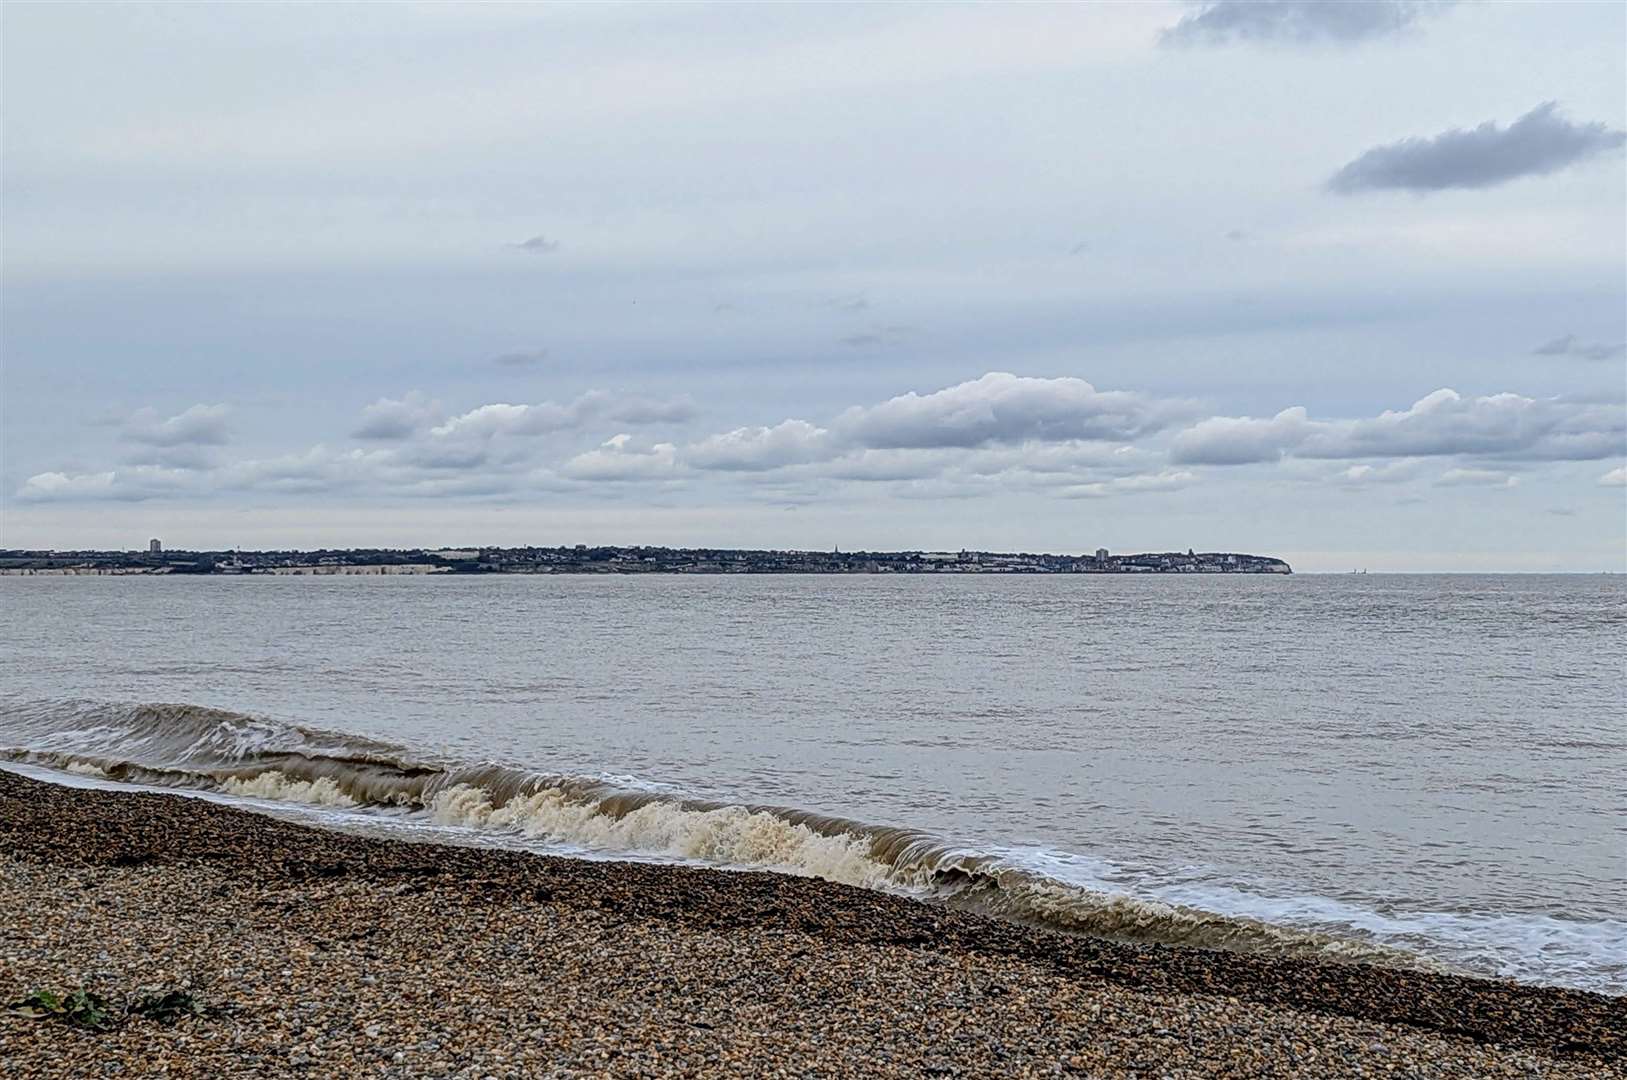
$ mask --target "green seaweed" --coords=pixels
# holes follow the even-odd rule
[[[39,1018],[60,1014],[63,1010],[62,997],[49,991],[36,990],[23,999],[9,1004],[6,1009],[13,1014],[30,1018]]]
[[[55,1018],[81,1029],[93,1031],[109,1031],[119,1026],[119,1020],[111,1010],[106,1001],[97,994],[81,989],[62,995],[46,990],[35,990],[21,1000],[7,1006],[8,1011],[16,1015],[37,1019]]]
[[[187,1017],[205,1017],[211,1011],[192,994],[184,990],[172,990],[161,994],[147,995],[130,1005],[128,1011],[132,1014],[139,1015],[166,1025],[172,1025]]]
[[[122,1011],[117,1011],[101,996],[83,989],[61,994],[48,990],[36,989],[23,998],[5,1005],[5,1011],[17,1016],[40,1020],[56,1020],[82,1030],[104,1032],[119,1028],[129,1017],[138,1017],[169,1026],[189,1017],[206,1017],[219,1013],[219,1009],[207,1006],[189,991],[179,989],[144,995],[125,1005]]]

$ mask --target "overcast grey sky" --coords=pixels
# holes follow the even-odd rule
[[[1615,3],[1163,3],[1046,5],[49,5],[9,2],[4,18],[4,347],[0,546],[133,547],[156,535],[173,547],[621,542],[824,548],[1219,549],[1282,555],[1301,569],[1627,569],[1627,6]]]

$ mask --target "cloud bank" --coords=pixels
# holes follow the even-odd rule
[[[1570,401],[1562,398],[1535,399],[1508,393],[1468,399],[1444,387],[1422,398],[1404,411],[1387,411],[1372,419],[1312,420],[1304,407],[1290,407],[1267,419],[1211,417],[1178,434],[1171,447],[1172,461],[1191,464],[1236,465],[1274,461],[1291,456],[1319,459],[1473,456],[1531,461],[1594,460],[1620,453],[1627,438],[1627,414],[1620,405]]]
[[[691,401],[595,389],[561,402],[489,403],[450,413],[416,392],[366,405],[349,447],[322,444],[274,456],[221,461],[210,456],[159,458],[99,471],[61,467],[29,476],[16,493],[24,501],[134,500],[239,493],[344,492],[348,497],[535,498],[557,493],[611,499],[641,483],[668,493],[727,491],[748,499],[805,501],[834,495],[853,485],[879,486],[900,498],[939,498],[1017,491],[1069,500],[1178,494],[1207,484],[1206,468],[1300,462],[1284,476],[1358,490],[1383,486],[1509,488],[1546,463],[1601,460],[1627,454],[1627,409],[1617,402],[1504,394],[1469,397],[1441,388],[1404,409],[1358,418],[1317,418],[1298,405],[1264,418],[1205,415],[1189,401],[1134,391],[1099,389],[1083,379],[994,372],[925,394],[913,391],[843,410],[822,422],[801,418],[674,437],[698,417]],[[159,441],[220,439],[225,406],[197,406],[164,421],[146,412],[134,430]],[[659,439],[634,434],[639,427],[661,432]]]
[[[1135,393],[1120,391],[1101,392],[1084,380],[1073,378],[1029,378],[998,372],[923,396],[911,392],[869,408],[849,408],[837,421],[837,428],[858,445],[877,448],[970,447],[995,443],[1044,442],[1066,440],[1132,440],[1168,425],[1180,407],[1175,402],[1157,401]]]
[[[534,404],[490,403],[446,419],[432,429],[432,435],[444,438],[490,438],[500,436],[536,436],[579,429],[592,421],[603,418],[634,425],[676,423],[690,419],[696,412],[694,402],[687,397],[660,399],[637,395],[614,395],[601,391],[589,391],[566,403],[543,402]]]

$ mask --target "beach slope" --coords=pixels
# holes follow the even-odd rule
[[[193,798],[61,788],[0,770],[0,993],[9,1003],[37,990],[92,990],[109,1004],[111,1031],[84,1031],[57,1017],[0,1016],[0,1072],[12,1077],[191,1076],[877,1075],[1622,1076],[1627,1004],[1622,998],[1443,975],[1085,940],[819,881],[768,874],[559,859],[496,850],[411,844],[316,830]],[[179,1020],[124,1013],[128,1005],[176,989],[190,996]]]

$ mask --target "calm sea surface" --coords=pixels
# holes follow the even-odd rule
[[[902,577],[0,578],[0,744],[17,760],[34,751],[96,749],[99,761],[141,758],[151,730],[85,735],[95,704],[186,703],[374,741],[441,762],[487,762],[729,804],[768,804],[913,830],[1081,888],[1384,942],[1472,970],[1609,990],[1627,978],[1627,681],[1627,577],[1365,576],[1327,577]],[[532,831],[555,848],[693,857],[666,833],[585,832],[554,824]]]

